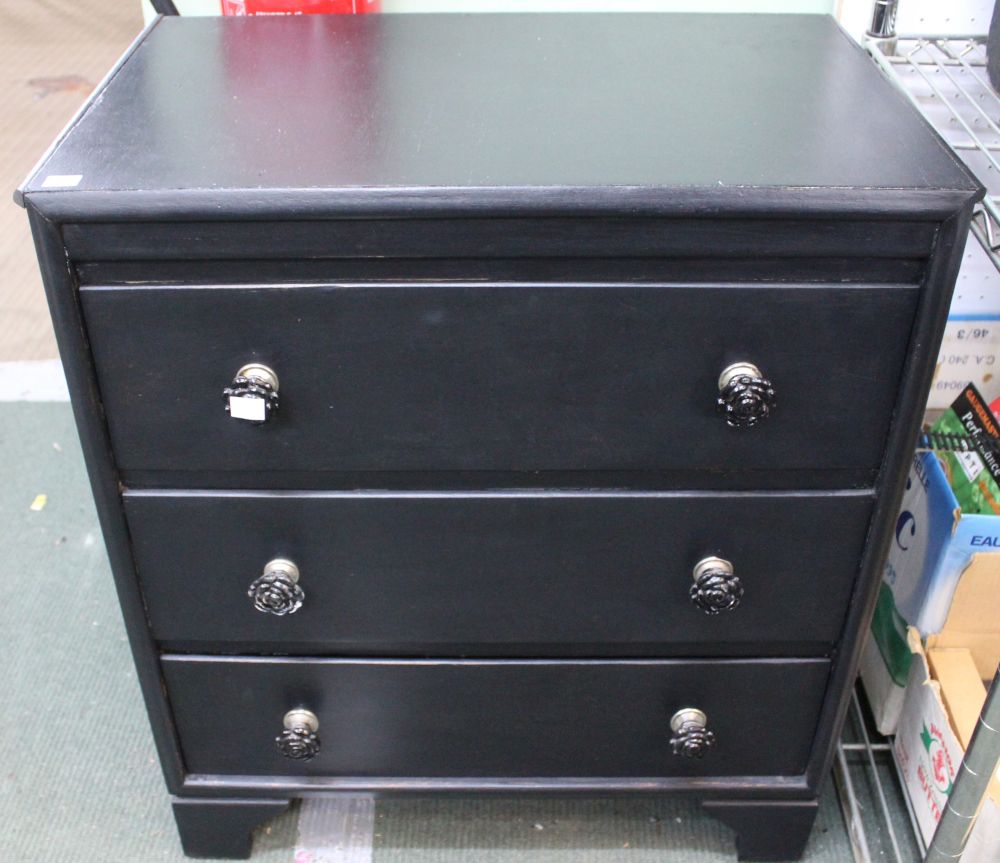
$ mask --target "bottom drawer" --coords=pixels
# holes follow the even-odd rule
[[[804,773],[828,676],[826,660],[580,660],[384,660],[256,658],[225,659],[201,656],[164,656],[163,669],[188,772],[196,774],[357,777],[629,777],[793,775]],[[319,719],[320,752],[310,761],[285,758],[274,745],[287,711],[301,707]],[[677,710],[692,707],[705,712],[716,743],[701,759],[672,755],[670,721]]]

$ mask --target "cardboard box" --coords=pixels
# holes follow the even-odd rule
[[[917,452],[912,465],[883,574],[883,580],[870,634],[862,654],[861,677],[880,733],[895,734],[913,654],[907,643],[907,627],[913,625],[924,637],[942,632],[959,585],[969,580],[970,562],[979,555],[988,558],[991,550],[1000,551],[1000,516],[962,513],[935,454]],[[981,631],[988,638],[1000,619],[1000,595],[984,593],[984,586],[968,585],[977,598],[961,619],[967,622],[960,639],[967,641]],[[982,566],[970,576],[972,582],[990,581]],[[984,619],[973,619],[977,602]]]
[[[960,743],[947,714],[942,696],[942,683],[933,678],[928,658],[921,645],[919,634],[911,627],[910,636],[914,659],[893,746],[903,780],[905,790],[912,804],[916,820],[924,842],[929,843],[944,810],[963,757],[964,749]],[[980,681],[982,698],[985,699],[985,689]],[[959,663],[958,657],[953,657],[953,664]],[[965,656],[970,666],[972,657]]]
[[[925,650],[918,632],[911,627],[908,634],[913,660],[896,737],[893,744],[906,791],[910,799],[918,825],[925,843],[930,841],[943,812],[986,697],[986,689],[971,651],[965,648],[932,646],[936,640],[932,635]],[[979,837],[963,860],[976,862],[978,854],[990,852],[983,860],[994,863],[999,859],[993,838],[1000,835],[994,814],[996,801],[1000,799],[1000,780],[995,773],[979,813]]]
[[[950,610],[940,632],[927,636],[925,646],[916,627],[907,629],[907,644],[912,658],[893,746],[924,842],[929,842],[941,817],[965,751],[978,722],[986,696],[984,680],[991,681],[1000,661],[1000,553],[974,554],[957,587]],[[984,819],[976,847],[991,848],[994,836],[1000,833],[993,821],[996,801],[1000,801],[1000,780],[995,775],[979,816]],[[995,863],[1000,855],[983,858]]]

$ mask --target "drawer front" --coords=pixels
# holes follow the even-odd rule
[[[811,655],[826,653],[838,638],[860,558],[872,504],[870,494],[546,493],[439,494],[429,493],[212,493],[130,492],[124,498],[134,554],[154,635],[169,649],[217,652],[383,655],[683,655]],[[281,616],[256,610],[247,590],[272,559],[289,559],[297,565],[304,601],[298,611]],[[744,594],[737,608],[710,616],[690,600],[694,566],[712,555],[730,561]]]
[[[217,774],[355,777],[623,777],[795,775],[804,772],[828,675],[828,663],[822,660],[716,661],[405,661],[250,659],[166,656],[162,665],[187,770],[196,774]],[[320,754],[306,762],[285,758],[274,745],[286,712],[304,707],[319,718]],[[703,711],[717,744],[700,759],[672,755],[670,718],[689,706]]]
[[[781,471],[836,471],[840,487],[871,486],[880,462],[919,291],[916,287],[439,285],[242,288],[128,288],[82,290],[86,320],[118,465],[126,471],[186,471],[193,485],[216,484],[208,472],[242,472],[242,487],[274,487],[268,473],[455,471],[679,471],[754,472],[780,482]],[[733,362],[754,362],[775,386],[777,405],[769,419],[751,429],[730,429],[716,407],[720,372]],[[279,411],[261,425],[233,418],[225,412],[222,392],[244,363],[265,363],[279,375]]]

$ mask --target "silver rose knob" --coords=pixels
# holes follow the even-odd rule
[[[698,562],[695,566],[693,572],[694,583],[690,587],[690,598],[695,605],[709,615],[716,615],[723,611],[731,611],[738,607],[745,592],[740,579],[734,573],[732,562],[716,557],[708,557]]]
[[[273,559],[265,565],[262,575],[252,582],[247,593],[253,601],[254,608],[261,612],[281,616],[294,613],[301,608],[305,597],[304,592],[298,584],[299,578],[299,569],[292,561],[284,559]]]
[[[674,733],[670,741],[672,749],[674,755],[689,758],[702,758],[704,754],[715,746],[715,736],[713,732],[707,729],[707,718],[704,712],[696,708],[689,708],[678,710],[671,719],[670,726]]]
[[[318,735],[319,721],[315,714],[308,710],[302,709],[295,709],[286,713],[283,719],[284,730],[275,739],[275,743],[278,750],[282,755],[293,760],[306,761],[311,760],[320,752],[321,744]]]
[[[717,410],[723,415],[729,427],[742,429],[752,427],[768,417],[775,405],[775,391],[772,382],[765,378],[757,365],[744,361],[731,364],[721,372],[718,382]]]

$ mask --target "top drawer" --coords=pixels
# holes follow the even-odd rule
[[[914,286],[745,285],[409,284],[356,285],[86,288],[80,293],[117,461],[126,482],[249,487],[383,483],[423,472],[496,473],[502,483],[529,472],[546,472],[545,483],[562,474],[596,485],[639,471],[662,484],[776,487],[870,486],[879,466],[919,293]],[[751,361],[773,382],[777,401],[772,415],[752,429],[731,429],[716,409],[720,371],[736,361]],[[259,426],[227,415],[222,392],[242,366],[253,361],[273,368],[279,379],[279,410]]]

